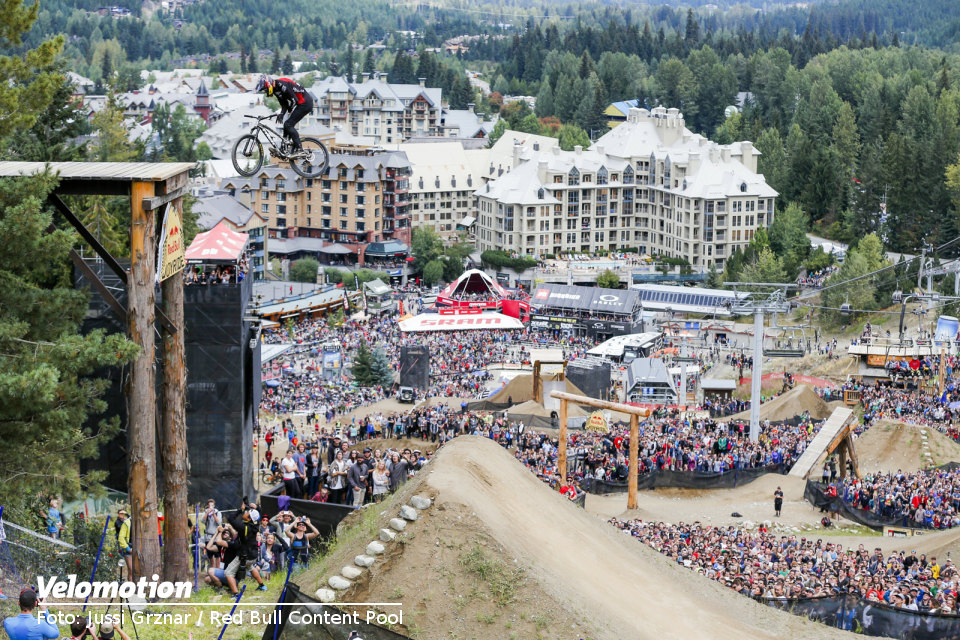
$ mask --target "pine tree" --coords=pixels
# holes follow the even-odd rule
[[[294,71],[294,67],[291,54],[289,52],[284,58],[281,64],[281,70],[284,75],[291,75]]]
[[[374,56],[373,49],[367,48],[364,59],[363,66],[363,72],[365,73],[372,74],[375,70],[375,61]]]
[[[355,382],[361,386],[369,386],[373,384],[372,369],[372,355],[366,342],[361,342],[356,353],[351,370]]]
[[[270,69],[271,73],[276,74],[280,72],[282,64],[279,51],[275,51],[271,63],[271,67]]]
[[[700,38],[699,31],[699,24],[691,8],[687,11],[684,41],[689,50],[693,48],[698,44]]]
[[[345,78],[347,82],[354,82],[354,77],[353,73],[354,69],[354,52],[352,43],[348,42],[346,54],[344,60],[344,68]]]
[[[392,386],[394,382],[394,372],[389,360],[382,348],[379,346],[372,351],[370,370],[372,386],[381,386],[385,387]]]

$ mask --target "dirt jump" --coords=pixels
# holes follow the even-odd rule
[[[893,420],[884,419],[876,422],[854,442],[863,474],[874,471],[893,472],[900,470],[906,472],[913,472],[929,466],[937,466],[960,459],[960,445],[933,427],[926,427]]]
[[[436,505],[408,528],[403,544],[396,545],[387,558],[373,567],[348,595],[356,601],[403,600],[405,632],[412,638],[468,637],[484,640],[533,637],[563,639],[620,640],[624,638],[740,639],[745,638],[853,638],[848,634],[759,604],[675,564],[552,491],[492,440],[476,437],[460,437],[442,447],[432,462],[393,499],[403,500],[414,492],[432,496]],[[391,506],[370,514],[381,507],[370,506],[350,518],[369,519],[370,531],[395,514]],[[334,568],[357,552],[346,548],[324,564]],[[766,501],[773,488],[765,483],[756,499]]]
[[[798,385],[798,386],[775,398],[761,405],[760,410],[760,420],[766,420],[777,421],[790,419],[807,411],[814,420],[825,420],[833,410],[809,385]],[[725,419],[732,421],[750,421],[750,410],[748,410],[731,416]]]

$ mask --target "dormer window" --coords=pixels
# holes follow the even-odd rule
[[[540,200],[544,199],[545,193],[545,191],[542,187],[538,189],[537,196]]]
[[[740,186],[740,191],[745,193],[747,190],[747,186],[745,182],[742,182]]]
[[[580,176],[579,172],[576,167],[573,167],[568,174],[568,185],[580,185]]]
[[[608,173],[605,167],[601,166],[597,173],[597,185],[603,185],[608,184]]]

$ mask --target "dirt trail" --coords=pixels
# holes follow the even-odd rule
[[[960,445],[933,428],[915,425],[893,420],[881,420],[872,426],[854,442],[862,474],[874,471],[894,472],[900,470],[911,472],[929,466],[937,466],[948,462],[960,460]],[[930,451],[932,465],[928,464],[924,452]],[[923,435],[927,436],[925,450]]]
[[[506,549],[505,558],[514,559],[541,588],[574,613],[577,618],[589,622],[595,638],[776,638],[836,638],[852,636],[785,613],[773,611],[681,568],[584,511],[575,508],[519,465],[508,453],[489,440],[464,437],[443,447],[424,483],[436,493],[438,508],[468,509],[483,524],[484,530]]]

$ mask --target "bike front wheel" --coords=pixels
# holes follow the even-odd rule
[[[325,145],[316,138],[308,137],[302,137],[301,141],[303,156],[291,160],[291,167],[301,176],[307,178],[315,178],[321,175],[327,168],[329,161],[329,154]]]
[[[234,145],[232,153],[232,160],[235,170],[242,176],[249,177],[255,174],[262,166],[264,162],[264,156],[263,147],[257,136],[251,134],[247,134],[240,137]]]

